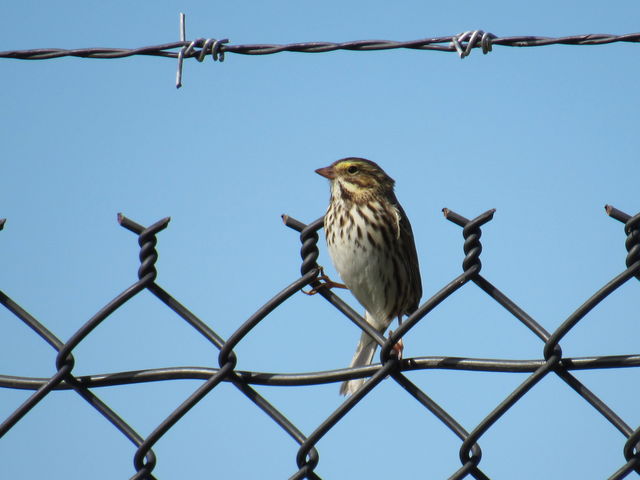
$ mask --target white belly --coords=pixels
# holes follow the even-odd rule
[[[347,226],[332,236],[333,240],[328,242],[329,251],[334,265],[344,282],[358,301],[373,317],[375,328],[384,329],[391,323],[395,314],[389,311],[393,308],[393,300],[397,295],[397,282],[391,281],[394,269],[390,254],[389,248],[385,247],[381,234],[377,232],[372,232],[371,241],[366,234],[357,235],[357,229],[360,225],[361,232],[365,232],[362,220],[354,215],[354,224]]]

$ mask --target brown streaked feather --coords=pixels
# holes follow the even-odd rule
[[[408,309],[403,313],[410,314],[418,308],[420,300],[422,296],[422,286],[417,253],[416,249],[411,225],[406,214],[401,206],[397,201],[394,194],[394,204],[400,213],[400,220],[399,224],[400,230],[400,244],[404,251],[404,254],[400,256],[405,263],[405,267],[410,276],[409,280],[409,284],[413,286],[412,297],[408,299]]]

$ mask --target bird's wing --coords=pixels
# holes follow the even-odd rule
[[[410,285],[412,285],[415,296],[411,299],[411,303],[409,310],[412,312],[418,308],[420,300],[422,296],[422,289],[420,272],[418,258],[412,229],[411,225],[406,214],[400,204],[396,202],[396,207],[400,217],[398,222],[399,232],[399,238],[400,248],[404,249],[402,257],[406,263],[405,267],[409,275]]]

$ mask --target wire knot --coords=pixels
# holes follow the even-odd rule
[[[183,58],[195,57],[198,62],[202,62],[205,58],[207,54],[211,54],[213,61],[217,61],[224,62],[224,54],[223,45],[229,42],[228,38],[219,40],[209,38],[209,39],[200,38],[193,41],[187,46],[183,47],[182,52]],[[195,50],[200,47],[199,51]]]
[[[634,469],[637,473],[640,473],[640,427],[634,431],[632,435],[629,436],[623,450],[624,455],[627,461],[635,460],[636,465]]]
[[[300,252],[302,263],[300,271],[303,276],[315,268],[318,268],[317,260],[319,256],[319,250],[317,244],[319,237],[317,231],[308,227],[303,229],[300,235],[300,240],[302,244]]]
[[[480,30],[475,30],[473,31],[467,31],[452,37],[451,44],[453,48],[457,51],[461,59],[462,59],[469,55],[472,49],[476,47],[480,47],[484,55],[492,51],[492,42],[494,38],[498,38],[494,34]]]
[[[608,215],[624,224],[625,224],[624,231],[627,236],[625,243],[625,247],[628,253],[625,262],[628,269],[637,262],[640,261],[640,213],[632,216],[610,205],[605,205],[605,210]],[[640,273],[634,276],[636,279],[640,280]]]
[[[463,248],[465,255],[462,265],[465,272],[472,270],[475,277],[480,272],[481,264],[479,258],[482,251],[482,246],[480,242],[481,232],[480,227],[491,220],[495,212],[495,209],[491,209],[471,220],[468,219],[447,208],[443,208],[443,213],[448,220],[462,227],[463,227],[463,236],[465,240]]]
[[[157,273],[155,266],[158,256],[155,247],[157,243],[156,234],[165,229],[169,225],[170,217],[164,218],[146,228],[130,219],[119,213],[117,218],[120,225],[138,235],[138,243],[141,248],[139,255],[141,265],[138,271],[138,278],[142,279],[151,273],[151,276],[147,281],[151,283],[155,280]]]
[[[182,77],[184,58],[195,57],[200,63],[204,60],[207,54],[211,54],[213,61],[224,62],[224,53],[223,46],[230,41],[226,38],[221,40],[200,38],[194,40],[186,44],[186,23],[185,14],[180,12],[180,41],[185,43],[179,52],[177,57],[178,61],[176,77],[176,88],[182,87]],[[199,52],[195,48],[200,48]]]
[[[307,225],[287,215],[282,215],[283,222],[288,227],[300,232],[300,240],[302,244],[300,254],[302,261],[300,270],[303,277],[315,269],[316,273],[311,282],[312,287],[318,287],[317,277],[321,274],[321,267],[316,263],[319,256],[319,252],[317,244],[319,240],[318,231],[324,226],[324,217],[321,217]]]
[[[639,213],[627,221],[624,229],[627,236],[625,243],[625,247],[628,253],[625,263],[628,268],[630,267],[640,260],[640,213]],[[636,279],[640,280],[640,273],[635,276]]]
[[[151,273],[151,277],[150,281],[153,282],[157,276],[157,271],[155,267],[155,264],[158,258],[157,252],[155,248],[157,241],[154,235],[147,235],[143,238],[142,234],[139,239],[139,244],[141,248],[139,255],[141,265],[138,271],[138,278],[142,279]]]
[[[464,271],[467,271],[476,266],[476,273],[480,272],[482,264],[479,258],[482,251],[482,246],[480,242],[480,238],[482,233],[479,227],[475,225],[469,225],[463,228],[463,236],[465,239],[463,250],[466,256],[463,261],[462,266]]]

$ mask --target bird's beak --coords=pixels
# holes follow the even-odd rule
[[[331,180],[335,178],[335,172],[333,166],[327,166],[329,167],[320,168],[315,170],[316,173],[326,178]]]

